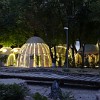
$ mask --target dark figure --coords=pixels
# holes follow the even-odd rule
[[[57,82],[58,81],[54,81],[51,87],[50,99],[51,97],[53,100],[57,100],[59,98],[61,100],[62,100],[62,92]]]
[[[61,57],[59,57],[58,65],[60,68],[62,64],[61,63]]]

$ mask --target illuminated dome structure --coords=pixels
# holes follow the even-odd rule
[[[98,58],[98,49],[96,45],[92,44],[85,44],[85,49],[84,53],[85,55],[85,59],[87,56],[88,60],[89,66],[93,66],[98,63],[99,59]],[[81,53],[82,53],[83,49],[81,47],[78,52]]]
[[[7,64],[5,65],[10,66],[15,66],[17,61],[17,55],[19,52],[20,48],[13,48],[11,51],[11,52],[8,57],[7,60]]]
[[[84,53],[87,54],[98,54],[98,49],[96,45],[92,44],[85,44],[85,49]],[[83,50],[83,48],[80,48],[78,52],[82,52]]]
[[[43,40],[39,37],[34,36],[34,37],[29,38],[25,44],[21,47],[18,57],[17,62],[17,66],[20,67],[24,67],[28,68],[35,67],[48,67],[52,66],[52,62],[50,54],[50,51],[48,45],[45,44]]]
[[[56,62],[56,66],[60,66],[58,65],[63,66],[64,65],[66,52],[66,46],[64,45],[59,45],[57,46],[56,47],[56,55],[57,57]],[[54,50],[54,46],[53,48],[52,46],[51,51],[53,53],[53,57],[55,55]]]

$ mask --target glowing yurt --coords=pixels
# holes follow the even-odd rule
[[[11,52],[8,57],[7,60],[7,64],[5,65],[10,66],[15,66],[17,62],[17,55],[19,52],[20,48],[13,48],[11,51]]]
[[[85,51],[84,52],[85,56],[89,57],[88,58],[88,61],[90,65],[90,66],[94,65],[99,61],[98,58],[98,49],[96,45],[92,44],[85,44]],[[82,52],[83,50],[81,47],[78,52]]]
[[[64,65],[66,52],[66,46],[64,45],[59,45],[57,46],[56,47],[56,55],[57,57],[56,62],[56,66],[60,66],[58,65],[63,66]],[[51,50],[53,54],[53,57],[55,55],[54,51],[54,47],[52,47]]]
[[[17,66],[20,67],[24,67],[28,68],[35,67],[48,67],[52,66],[52,62],[50,54],[50,52],[49,48],[47,44],[45,44],[45,42],[39,37],[34,36],[34,37],[29,38],[25,44],[21,47],[18,57],[17,62]]]
[[[87,55],[88,54],[98,54],[98,49],[96,45],[92,44],[85,44],[85,49],[84,53]],[[80,48],[78,52],[82,52],[83,50],[83,48]]]

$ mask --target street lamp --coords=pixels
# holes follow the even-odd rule
[[[85,44],[83,44],[82,47],[83,48],[82,55],[82,67],[84,67],[84,56],[85,48]]]
[[[66,35],[66,62],[65,60],[67,68],[68,68],[68,27],[64,27],[64,28]]]
[[[80,42],[81,41],[77,40],[75,42],[75,47],[77,51],[80,49]]]

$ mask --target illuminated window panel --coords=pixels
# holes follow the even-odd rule
[[[21,47],[18,57],[17,62],[17,66],[20,67],[24,67],[28,68],[35,67],[51,67],[52,66],[52,62],[50,54],[50,51],[48,45],[45,44],[43,40],[39,37],[30,37],[32,38],[28,39],[26,43]]]

